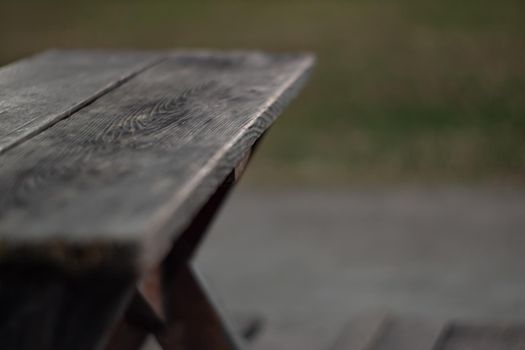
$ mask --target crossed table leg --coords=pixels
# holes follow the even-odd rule
[[[145,305],[140,306],[135,299],[123,318],[113,331],[112,335],[106,349],[111,350],[140,349],[149,334],[154,335],[162,349],[166,350],[177,349],[215,349],[220,350],[225,349],[242,349],[242,341],[233,331],[203,286],[198,275],[191,266],[187,265],[181,269],[173,280],[179,287],[171,295],[171,301],[168,305],[166,318],[161,320],[157,315],[149,314],[144,315]],[[143,304],[148,302],[142,299]],[[135,298],[143,298],[141,295]],[[155,311],[149,310],[152,314]],[[137,317],[140,313],[142,317]]]
[[[92,269],[79,269],[86,258],[89,263],[90,256],[79,251],[73,264],[67,261],[59,254],[55,257],[59,263],[42,261],[30,250],[21,249],[10,256],[4,256],[0,266],[0,349],[35,350],[94,350],[126,350],[139,349],[149,334],[154,335],[164,350],[184,349],[189,350],[219,350],[242,349],[242,342],[225,321],[194,269],[190,265],[190,260],[204,236],[207,228],[246,164],[248,156],[224,181],[197,214],[190,225],[179,237],[162,263],[135,285],[135,276],[118,266],[118,260],[103,261]],[[57,247],[42,246],[46,251]],[[63,268],[64,264],[72,265],[69,270]]]
[[[242,349],[242,339],[235,333],[211,297],[199,275],[189,262],[206,232],[209,225],[241,173],[239,167],[228,176],[207,203],[199,212],[192,223],[175,243],[171,251],[159,267],[153,271],[140,282],[133,297],[122,318],[112,330],[105,350],[125,350],[140,349],[148,335],[154,335],[163,350],[227,350]],[[243,167],[246,162],[240,162]]]

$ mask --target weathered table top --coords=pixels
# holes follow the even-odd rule
[[[314,60],[308,55],[263,54],[256,52],[228,52],[182,51],[141,53],[137,52],[51,51],[0,68],[0,260],[35,256],[67,263],[88,264],[114,257],[120,263],[138,269],[155,263],[185,225],[272,122],[300,87]]]

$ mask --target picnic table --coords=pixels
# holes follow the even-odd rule
[[[312,56],[238,51],[221,52],[184,50],[167,52],[140,52],[73,50],[54,50],[18,61],[0,69],[0,349],[48,350],[139,349],[148,335],[153,334],[163,349],[239,349],[244,345],[234,333],[190,262],[212,219],[241,175],[258,141],[304,82],[313,63]]]

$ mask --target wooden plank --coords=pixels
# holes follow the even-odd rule
[[[435,345],[434,350],[515,350],[521,350],[525,349],[525,324],[521,323],[501,324],[467,324],[451,322],[448,326],[446,331]]]
[[[0,156],[0,251],[0,256],[13,256],[20,246],[63,263],[73,254],[71,247],[85,256],[110,254],[113,249],[127,247],[137,258],[128,264],[145,268],[156,265],[192,217],[273,121],[302,84],[313,61],[312,57],[304,55],[270,55],[254,52],[222,52],[176,52],[171,57],[136,76],[118,88],[106,94],[68,118]]]
[[[472,349],[481,350],[511,350],[525,349],[525,324],[521,323],[493,324],[470,323],[432,319],[425,319],[408,316],[399,316],[391,313],[379,312],[373,312],[353,319],[344,329],[332,350],[468,350]]]
[[[49,51],[31,58],[16,62],[0,69],[0,154],[10,148],[64,118],[101,95],[160,59],[159,54],[98,52],[97,51]]]
[[[434,350],[436,342],[440,339],[445,328],[445,322],[438,320],[434,320],[420,319],[416,317],[401,317],[386,311],[377,311],[364,314],[351,320],[349,324],[345,327],[332,350]]]

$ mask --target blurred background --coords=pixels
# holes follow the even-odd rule
[[[294,184],[327,186],[418,182],[422,183],[523,182],[525,178],[525,3],[520,0],[483,1],[471,0],[323,1],[162,1],[156,0],[130,1],[100,0],[81,1],[3,0],[0,4],[0,63],[4,64],[21,57],[52,47],[82,47],[155,49],[185,47],[242,48],[275,51],[312,51],[318,56],[318,65],[307,88],[279,122],[258,156],[247,181],[263,185]]]
[[[260,311],[269,322],[261,344],[276,346],[284,343],[313,349],[327,345],[346,319],[376,306],[433,317],[460,317],[476,319],[520,319],[525,316],[525,283],[521,268],[525,262],[525,62],[525,2],[521,0],[455,0],[251,1],[121,1],[109,0],[73,1],[1,0],[0,5],[0,61],[1,65],[48,48],[114,48],[155,49],[178,48],[256,49],[268,51],[310,51],[319,59],[310,81],[268,135],[237,192],[216,225],[198,262],[224,297],[228,309]]]

